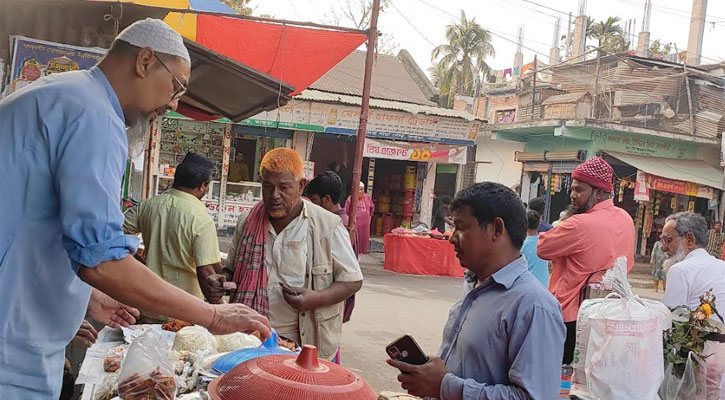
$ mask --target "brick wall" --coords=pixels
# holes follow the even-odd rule
[[[510,95],[492,96],[489,97],[489,113],[488,117],[489,123],[495,123],[495,112],[498,110],[504,110],[517,109],[519,101],[518,96],[514,94],[510,94]]]

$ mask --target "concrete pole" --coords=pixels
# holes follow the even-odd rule
[[[515,76],[513,77],[514,82],[518,84],[520,82],[521,78],[521,70],[523,66],[523,54],[520,52],[515,53],[514,62],[515,71],[518,71],[518,74],[514,74]]]
[[[637,47],[636,51],[636,55],[642,57],[649,57],[649,48],[650,32],[641,32],[639,35]]]
[[[690,66],[696,66],[700,65],[704,33],[706,12],[707,8],[707,0],[693,0],[690,28],[687,51],[687,64]]]
[[[572,52],[570,44],[571,39],[572,41],[571,34],[572,14],[570,11],[569,15],[567,27],[567,31],[565,49],[565,57],[564,57],[567,61],[571,56]]]
[[[573,48],[572,61],[576,62],[583,61],[579,59],[585,51],[586,39],[586,29],[587,15],[581,15],[576,18],[575,23],[575,27],[573,39]]]

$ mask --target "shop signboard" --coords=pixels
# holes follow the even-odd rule
[[[689,143],[671,140],[660,137],[642,137],[631,134],[623,133],[615,133],[608,131],[596,130],[591,133],[591,140],[602,150],[606,150],[635,155],[666,158],[685,159],[697,159],[697,146],[693,143]]]
[[[11,71],[10,92],[16,91],[30,84],[41,77],[56,73],[85,69],[89,69],[100,61],[106,53],[106,49],[73,46],[17,36],[12,36],[14,40]]]
[[[364,157],[389,159],[406,161],[427,162],[434,162],[465,165],[467,160],[466,146],[456,146],[428,143],[416,143],[398,142],[366,138],[364,148]]]
[[[312,161],[303,161],[303,176],[308,182],[312,180],[315,176],[314,171],[315,173],[315,163]]]
[[[647,174],[639,169],[637,172],[636,179],[634,195],[634,200],[637,201],[649,202],[650,200],[649,194],[649,190],[647,186]]]
[[[236,227],[238,220],[242,213],[248,210],[251,210],[252,206],[248,205],[234,205],[230,204],[225,206],[224,207],[225,211],[223,224],[220,226],[225,227]],[[207,212],[212,218],[216,222],[219,215],[219,210],[220,208],[218,202],[206,201],[205,204],[207,208]]]
[[[378,109],[370,109],[367,130],[367,137],[399,140],[442,143],[464,145],[473,145],[479,130],[482,128],[482,122],[477,120],[470,121],[463,119],[410,113]],[[293,101],[276,110],[263,112],[241,122],[242,125],[322,132],[345,135],[355,135],[359,126],[360,108],[356,106],[300,101]]]
[[[714,189],[710,187],[694,183],[671,179],[666,178],[653,175],[647,174],[647,184],[648,188],[653,190],[662,191],[703,198],[710,199],[714,198]]]

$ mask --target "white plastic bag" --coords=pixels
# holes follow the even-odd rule
[[[621,257],[615,261],[615,267],[606,273],[602,283],[614,292],[605,298],[589,301],[582,305],[578,321],[578,327],[577,346],[580,350],[578,359],[575,365],[576,384],[573,376],[571,395],[575,395],[583,399],[604,400],[636,399],[641,400],[659,400],[657,393],[664,376],[664,367],[662,331],[671,327],[671,314],[668,308],[659,302],[641,299],[633,294],[626,278],[626,257]]]
[[[118,389],[119,397],[123,400],[139,400],[143,399],[170,400],[175,399],[177,392],[177,386],[174,376],[174,368],[169,359],[170,343],[159,329],[150,329],[135,340],[129,347],[120,371]]]
[[[587,351],[591,330],[591,324],[589,320],[589,316],[596,306],[604,300],[604,298],[591,299],[584,300],[580,306],[577,318],[576,333],[576,341],[573,361],[572,365],[573,371],[571,378],[571,385],[570,394],[578,396],[582,398],[591,398],[589,394],[587,380],[584,367],[587,356]]]

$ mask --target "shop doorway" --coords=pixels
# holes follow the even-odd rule
[[[414,214],[417,214],[415,200],[415,193],[420,187],[418,180],[418,162],[384,159],[375,159],[372,196],[376,206],[376,212],[371,225],[371,232],[375,237],[389,232],[392,228],[408,224],[415,218]],[[371,160],[365,157],[362,171],[363,181],[368,182]]]
[[[258,142],[256,138],[238,135],[234,139],[230,155],[230,170],[228,176],[229,181],[234,182],[250,181],[259,182],[258,175],[255,167],[258,163],[256,159]]]
[[[315,135],[310,158],[315,164],[315,175],[329,170],[331,162],[337,163],[340,167],[339,173],[344,185],[343,191],[341,195],[340,202],[343,206],[350,193],[353,188],[352,184],[352,170],[355,152],[355,136],[349,136],[341,135],[337,136],[321,133]],[[363,175],[366,176],[367,171],[367,167],[363,164]],[[357,189],[357,184],[354,188]]]

